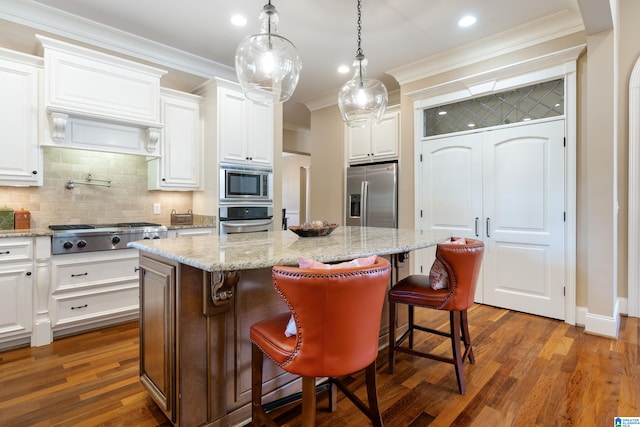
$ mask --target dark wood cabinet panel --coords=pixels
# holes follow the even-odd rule
[[[146,258],[141,258],[140,267],[140,359],[140,380],[147,388],[153,398],[170,420],[175,421],[175,374],[173,369],[175,349],[174,344],[174,299],[176,267]]]

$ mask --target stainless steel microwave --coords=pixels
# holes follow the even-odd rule
[[[236,203],[240,202],[265,203],[273,203],[273,171],[271,167],[263,166],[220,163],[220,177],[219,181],[220,185],[220,203]]]

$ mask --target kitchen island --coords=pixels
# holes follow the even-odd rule
[[[140,379],[156,402],[175,426],[218,426],[239,425],[251,418],[251,345],[249,339],[249,328],[254,322],[289,310],[272,288],[271,269],[272,265],[298,265],[298,257],[302,256],[325,262],[343,261],[375,254],[389,257],[394,267],[391,284],[404,275],[401,271],[408,252],[434,245],[449,238],[448,234],[417,230],[362,227],[338,227],[331,235],[317,238],[302,238],[289,231],[280,231],[139,241],[128,244],[140,251]],[[298,379],[269,363],[265,363],[263,390],[267,400],[279,398],[300,390]],[[388,327],[384,314],[380,342],[385,343]]]

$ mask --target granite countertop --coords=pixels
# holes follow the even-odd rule
[[[216,228],[216,224],[171,224],[166,226],[168,230],[190,229],[203,228]]]
[[[303,238],[288,230],[278,230],[269,232],[187,237],[176,239],[145,240],[129,243],[129,247],[134,248],[207,271],[231,271],[264,268],[276,265],[298,265],[298,256],[304,256],[323,262],[343,261],[375,254],[384,255],[407,252],[435,245],[449,238],[449,233],[418,230],[368,227],[339,227],[329,236]]]
[[[24,229],[20,229],[0,230],[0,238],[28,237],[52,236],[52,231],[47,227],[38,227],[36,228]]]
[[[47,227],[49,226],[44,226],[42,227],[36,227],[28,229],[18,229],[0,230],[0,238],[29,237],[52,236],[54,232]],[[194,215],[194,219],[193,224],[175,224],[166,225],[168,230],[190,229],[199,228],[216,228],[216,217],[214,216]]]

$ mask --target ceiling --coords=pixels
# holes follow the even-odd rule
[[[202,79],[217,75],[227,78],[235,78],[233,66],[235,49],[241,39],[259,31],[258,14],[267,0],[183,0],[179,1],[137,0],[2,0],[0,18],[8,21],[134,56],[142,57],[156,48],[165,47],[200,65],[192,69],[173,63],[163,55],[150,56],[146,59],[161,66],[187,72]],[[525,37],[524,33],[552,27],[560,16],[582,21],[577,0],[539,0],[533,1],[490,0],[362,0],[362,49],[369,62],[369,75],[382,81],[391,92],[400,86],[389,71],[462,47],[480,46],[480,39],[499,40],[502,34],[505,38]],[[309,128],[309,111],[306,105],[323,98],[332,100],[351,74],[337,74],[337,67],[342,64],[351,65],[356,53],[356,0],[272,0],[280,15],[279,33],[291,40],[298,48],[303,64],[300,80],[294,95],[283,107],[285,123],[294,127]],[[130,34],[159,43],[139,52],[127,51],[135,43],[145,40],[121,38]],[[457,22],[463,14],[475,14],[478,22],[470,28],[458,28]],[[245,27],[235,27],[230,22],[231,14],[243,13],[249,21]],[[105,40],[110,34],[122,41],[111,46]],[[12,35],[2,34],[8,27],[2,26],[0,42]]]

